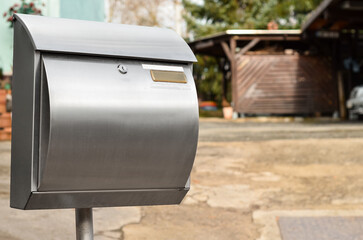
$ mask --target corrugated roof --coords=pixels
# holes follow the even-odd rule
[[[325,11],[329,5],[330,5],[333,0],[324,0],[317,8],[310,13],[309,14],[306,20],[302,25],[301,30],[302,28],[302,32],[306,31],[309,27],[323,11]]]
[[[301,34],[301,30],[300,29],[286,30],[275,30],[257,29],[231,29],[226,31],[226,34],[233,35],[287,35],[285,34],[292,35],[297,35]]]
[[[318,31],[322,30],[327,31],[340,31],[343,29],[363,29],[363,0],[324,0],[315,10],[311,12],[302,26],[302,32],[313,31]]]
[[[189,42],[189,44],[194,44],[194,43],[203,41],[208,40],[212,40],[218,38],[229,37],[233,35],[238,36],[268,36],[284,36],[288,35],[293,36],[300,36],[301,32],[302,31],[298,29],[288,30],[283,30],[285,29],[277,30],[257,29],[228,29],[228,30],[218,33],[199,38],[193,41]]]

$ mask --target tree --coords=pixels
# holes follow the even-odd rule
[[[196,2],[192,0],[182,0],[185,11],[184,18],[186,22],[189,36],[189,40],[220,32],[229,29],[266,29],[269,22],[274,21],[278,24],[279,28],[299,28],[308,13],[312,11],[322,0],[204,0],[202,4]],[[200,96],[207,97],[207,100],[216,100],[221,104],[222,98],[221,99],[222,88],[221,83],[222,75],[221,71],[215,72],[218,67],[220,61],[211,57],[198,57],[199,62],[195,67],[195,75],[198,77],[197,82],[198,89]]]
[[[13,28],[13,14],[18,13],[27,14],[38,15],[42,15],[42,10],[36,6],[41,4],[43,7],[44,5],[44,3],[42,4],[38,2],[39,1],[28,2],[24,0],[21,0],[20,3],[16,3],[11,6],[7,11],[3,13],[3,17],[7,19],[5,20],[10,23],[9,27]]]
[[[198,97],[204,100],[213,100],[221,103],[223,99],[221,95],[222,75],[220,71],[219,66],[218,59],[206,56],[197,56],[198,64],[194,64],[194,77],[196,81],[196,85],[198,93]]]
[[[254,29],[267,29],[267,24],[271,21],[275,21],[279,24],[279,28],[299,28],[303,21],[306,15],[319,5],[322,0],[204,0],[202,5],[190,0],[183,0],[182,2],[187,13],[184,17],[187,23],[188,29],[195,37],[201,37],[210,34],[233,28]]]
[[[162,17],[159,13],[160,12],[160,8],[167,0],[152,0],[148,1],[140,0],[110,0],[109,17],[110,22],[117,20],[124,24],[132,24],[148,26],[160,26],[160,22]]]
[[[149,1],[141,0],[108,0],[108,22],[115,22],[125,24],[165,27],[174,29],[179,35],[185,35],[185,26],[183,30],[183,20],[181,14],[182,8],[181,4],[181,0],[147,0]]]

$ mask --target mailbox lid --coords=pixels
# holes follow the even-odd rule
[[[196,62],[196,59],[190,48],[182,38],[172,30],[154,27],[148,27],[109,23],[57,18],[22,14],[15,14],[15,19],[21,23],[27,32],[31,39],[35,50],[57,52],[110,56],[174,61],[179,62]]]
[[[198,106],[195,87],[190,64],[176,64],[79,56],[42,54],[43,74],[42,79],[40,153],[38,191],[45,191],[102,190],[184,188],[190,173],[195,156],[198,134]],[[161,82],[152,81],[149,65],[169,67],[182,69],[187,79],[187,83]],[[120,64],[126,66],[127,73],[123,74],[117,69]]]

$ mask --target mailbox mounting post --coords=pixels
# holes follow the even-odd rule
[[[93,219],[92,208],[77,208],[75,209],[76,227],[76,239],[79,240],[93,240]]]

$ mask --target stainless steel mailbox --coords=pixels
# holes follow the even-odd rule
[[[11,179],[11,207],[23,209],[82,208],[113,206],[168,204],[179,204],[189,189],[189,177],[195,156],[198,136],[198,108],[196,91],[192,74],[192,64],[196,59],[187,44],[173,31],[165,29],[42,17],[17,14],[15,18],[14,31],[13,121]]]

